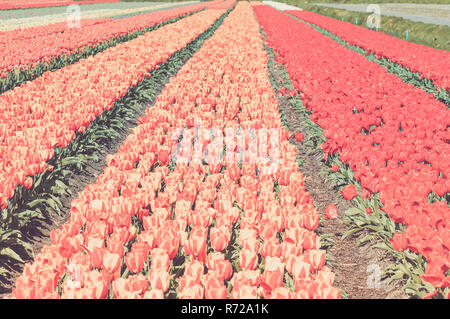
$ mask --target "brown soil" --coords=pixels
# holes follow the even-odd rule
[[[351,228],[344,223],[344,211],[353,206],[350,202],[344,199],[339,193],[337,188],[329,181],[325,181],[325,177],[319,174],[326,166],[320,154],[305,155],[310,150],[301,143],[294,140],[293,144],[298,148],[300,159],[304,161],[300,169],[305,175],[305,189],[310,192],[313,198],[317,209],[321,215],[329,204],[335,204],[339,211],[339,215],[335,220],[324,219],[317,229],[319,235],[326,235],[334,241],[326,256],[336,276],[335,281],[335,286],[343,290],[348,298],[355,299],[361,299],[410,298],[402,290],[402,281],[394,281],[388,284],[382,279],[379,288],[370,288],[367,283],[369,276],[373,276],[373,272],[368,269],[369,265],[377,265],[381,271],[394,262],[393,256],[386,251],[373,247],[376,241],[368,242],[358,247],[358,240],[368,234],[361,232],[341,240],[343,234]],[[307,118],[291,103],[289,95],[283,95],[279,101],[279,107],[286,116],[288,129],[293,133],[302,132],[305,128],[302,122]],[[278,87],[282,87],[283,80],[275,67],[273,75]],[[272,62],[276,63],[272,52],[267,52]]]

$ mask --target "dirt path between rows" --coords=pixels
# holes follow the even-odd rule
[[[342,197],[332,183],[319,174],[326,166],[320,154],[305,155],[309,150],[302,143],[294,140],[293,143],[297,148],[304,164],[299,168],[305,175],[305,188],[311,193],[318,211],[322,215],[329,204],[335,204],[339,211],[339,216],[333,220],[326,219],[318,226],[317,233],[321,235],[327,234],[334,242],[328,252],[329,261],[336,276],[335,281],[335,286],[343,290],[348,298],[355,299],[361,299],[410,298],[402,290],[402,282],[396,280],[389,284],[380,278],[379,288],[371,287],[368,282],[373,283],[372,279],[377,277],[377,268],[381,271],[394,262],[393,256],[383,250],[372,247],[377,241],[368,242],[358,247],[358,241],[366,235],[364,232],[350,236],[341,241],[341,235],[350,229],[344,222],[344,211],[353,206]],[[306,118],[291,101],[291,97],[286,94],[279,98],[279,108],[285,114],[288,128],[291,133],[303,132],[306,128],[302,123]],[[282,78],[281,71],[278,67],[274,67],[271,72],[276,84],[277,91],[286,84]],[[267,50],[270,59],[274,65],[280,65],[275,61],[273,53]]]

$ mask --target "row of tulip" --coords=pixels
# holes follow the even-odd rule
[[[393,238],[393,246],[399,250],[409,249],[424,256],[428,261],[423,278],[437,287],[447,287],[450,282],[446,273],[449,268],[449,233],[449,209],[445,202],[437,201],[432,204],[427,200],[431,191],[441,197],[450,191],[449,175],[450,171],[448,136],[449,115],[447,107],[422,91],[414,88],[357,53],[343,47],[310,27],[267,6],[257,6],[255,10],[259,21],[267,35],[267,42],[279,53],[277,60],[285,66],[292,80],[295,89],[302,92],[301,97],[305,106],[312,111],[311,119],[323,128],[326,142],[321,145],[325,161],[330,154],[339,154],[341,162],[349,165],[362,189],[350,186],[343,190],[343,197],[350,200],[360,194],[364,199],[379,193],[383,209],[392,220],[406,225],[404,233]]]
[[[314,231],[318,225],[319,214],[304,187],[304,177],[296,165],[296,148],[287,141],[291,134],[284,128],[279,118],[276,100],[269,82],[267,61],[253,10],[247,2],[239,2],[223,24],[169,83],[116,153],[107,158],[107,167],[94,183],[85,188],[72,203],[70,221],[51,233],[52,244],[43,248],[32,264],[27,264],[13,291],[15,298],[161,298],[166,297],[191,298],[339,298],[340,290],[333,287],[334,274],[325,264],[325,252],[320,249],[320,239]],[[262,174],[269,162],[261,163],[174,163],[173,153],[180,139],[171,133],[179,127],[191,128],[199,134],[200,128],[211,129],[217,126],[222,129],[239,127],[248,128],[270,127],[279,130],[279,137],[269,143],[280,147],[279,158],[269,155],[279,162],[279,170],[273,174]],[[202,153],[211,148],[216,136],[203,142]],[[240,151],[245,155],[251,148],[248,143]],[[201,119],[202,127],[194,122]],[[236,151],[233,147],[225,153]]]
[[[338,36],[350,44],[359,46],[372,53],[378,58],[385,57],[394,62],[398,63],[407,67],[414,72],[418,72],[424,77],[431,79],[441,88],[446,90],[450,90],[450,76],[446,70],[450,69],[450,52],[436,49],[403,40],[390,35],[361,27],[353,24],[317,14],[313,12],[295,10],[289,10],[285,12],[329,31]]]
[[[450,91],[440,88],[435,82],[430,79],[425,77],[419,72],[415,72],[403,65],[393,61],[386,57],[380,57],[361,47],[350,43],[340,38],[340,37],[329,31],[316,25],[291,15],[296,19],[312,27],[316,30],[332,39],[343,46],[358,53],[363,55],[368,60],[376,63],[386,69],[388,73],[394,74],[405,82],[414,85],[414,87],[419,88],[432,95],[437,100],[445,104],[450,108]]]
[[[53,72],[48,72],[38,78],[0,96],[0,108],[2,112],[0,119],[0,130],[4,142],[1,146],[0,193],[1,209],[6,208],[8,201],[14,194],[14,190],[19,184],[27,188],[32,186],[32,176],[42,172],[47,168],[46,161],[53,157],[55,147],[66,147],[75,136],[75,132],[83,132],[96,117],[113,106],[114,102],[125,94],[131,86],[142,80],[153,69],[202,33],[218,18],[224,13],[224,9],[210,9],[165,26],[135,39],[116,46],[94,56]],[[173,41],[164,41],[169,37],[174,37]]]
[[[3,50],[7,44],[11,45],[14,41],[18,41],[31,40],[36,38],[48,36],[52,34],[63,33],[68,29],[66,20],[64,20],[64,23],[61,22],[50,24],[47,23],[45,27],[38,26],[25,29],[21,29],[10,31],[4,31],[0,32],[0,43]],[[80,25],[88,27],[97,24],[104,23],[112,19],[84,19],[80,21]]]
[[[33,252],[26,234],[42,221],[53,220],[53,216],[62,214],[66,211],[63,202],[63,197],[70,192],[71,178],[83,173],[91,164],[99,161],[99,157],[103,156],[104,148],[114,144],[130,123],[135,123],[136,119],[143,114],[148,105],[153,103],[166,84],[202,45],[222,23],[235,6],[232,6],[204,32],[182,49],[176,52],[166,61],[153,70],[141,81],[131,87],[124,96],[114,102],[114,106],[110,110],[106,110],[92,121],[87,129],[81,134],[77,134],[66,148],[56,148],[54,157],[47,161],[48,167],[44,172],[33,176],[32,188],[28,189],[19,186],[15,189],[14,197],[9,200],[7,209],[2,211],[2,225],[0,235],[0,282],[4,285],[12,285],[15,279],[7,269],[13,269],[21,273],[25,262],[32,260]]]
[[[217,3],[224,2],[221,0],[190,5],[167,10],[150,13],[117,20],[109,19],[102,19],[95,21],[81,20],[81,30],[77,27],[70,28],[66,25],[60,23],[56,27],[52,25],[39,27],[39,31],[34,28],[22,30],[19,34],[14,35],[15,31],[10,31],[6,33],[10,36],[2,37],[0,44],[0,48],[3,53],[0,63],[0,73],[3,78],[7,76],[9,72],[15,69],[28,69],[43,62],[48,62],[55,57],[66,55],[82,50],[116,37],[124,36],[142,29],[148,28],[170,19],[174,18],[209,7]],[[56,28],[61,32],[53,32]],[[50,32],[46,31],[48,28]]]
[[[124,35],[111,38],[105,41],[83,47],[73,51],[71,54],[64,54],[57,56],[55,56],[48,61],[43,61],[32,67],[21,69],[15,68],[13,71],[7,72],[6,77],[0,77],[0,94],[13,89],[37,78],[43,75],[45,72],[58,70],[81,60],[95,55],[119,44],[136,38],[146,33],[157,29],[165,25],[173,23],[188,16],[195,14],[198,10],[193,12],[178,16],[147,28],[140,29],[136,32],[128,33]]]
[[[402,232],[404,225],[393,222],[381,209],[382,205],[378,195],[363,199],[359,194],[360,184],[354,177],[353,171],[339,160],[339,154],[330,155],[325,163],[323,174],[327,175],[326,180],[333,182],[336,189],[341,190],[341,195],[347,197],[356,190],[357,196],[353,198],[351,208],[343,212],[343,220],[348,229],[342,235],[342,240],[350,236],[359,236],[358,244],[363,245],[371,241],[373,250],[385,249],[392,259],[392,263],[383,268],[381,275],[384,279],[383,284],[388,284],[392,281],[401,279],[402,290],[413,297],[426,298],[434,297],[439,298],[450,298],[450,287],[442,289],[437,289],[420,277],[424,274],[426,260],[419,254],[415,254],[408,249],[396,250],[395,248],[400,239],[393,240],[394,237],[399,237],[395,232]],[[323,134],[323,129],[309,118],[310,112],[304,107],[300,96],[294,88],[287,72],[283,66],[275,61],[269,61],[269,69],[278,79],[271,81],[277,96],[289,95],[289,104],[305,118],[301,123],[302,133],[296,133],[295,140],[302,141],[306,154],[324,154],[320,146],[326,140]],[[338,218],[338,209],[332,204],[326,208],[323,217],[329,219]],[[323,246],[328,250],[334,243],[328,240],[330,234],[324,234],[321,238]],[[286,126],[290,127],[287,114],[280,108],[281,119]],[[266,47],[268,51],[273,53],[273,49]],[[300,166],[302,161],[298,161]]]
[[[73,16],[71,12],[62,13],[33,17],[20,18],[14,19],[14,18],[2,20],[0,24],[0,35],[4,33],[8,34],[10,33],[5,31],[15,30],[16,32],[21,30],[34,27],[39,32],[39,26],[42,26],[64,22],[61,26],[59,32],[65,31],[68,27],[67,21],[71,21],[70,17]],[[85,11],[86,10],[81,11],[80,14],[85,21],[80,21],[80,26],[84,26],[88,19],[93,19],[110,18],[124,16],[132,14],[137,14],[141,12],[158,10],[171,7],[177,5],[172,3],[167,3],[159,5],[152,5],[144,7],[123,9],[113,9]],[[180,6],[185,3],[188,4],[187,2],[179,2]],[[13,34],[15,32],[9,32]]]
[[[120,2],[120,0],[81,0],[77,1],[69,0],[25,0],[3,0],[0,6],[0,10],[20,9],[35,8],[47,7],[58,6],[66,6],[74,4],[88,4],[105,3],[109,3]]]

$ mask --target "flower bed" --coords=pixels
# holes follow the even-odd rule
[[[161,11],[145,14],[117,20],[108,19],[88,20],[80,20],[80,27],[69,28],[67,23],[62,23],[34,28],[25,29],[19,32],[14,31],[10,31],[0,34],[0,48],[3,53],[0,62],[0,73],[2,78],[6,78],[7,74],[15,69],[28,69],[43,62],[48,62],[54,58],[63,55],[69,55],[72,53],[82,51],[113,38],[126,35],[142,29],[148,28],[163,22],[210,6],[216,3],[221,3],[224,1],[216,1],[209,3],[202,3]]]
[[[267,42],[279,53],[278,60],[285,65],[293,81],[295,89],[302,92],[303,103],[312,112],[311,119],[324,129],[323,134],[327,141],[321,145],[326,160],[330,154],[339,154],[341,162],[349,165],[361,187],[358,192],[364,199],[378,193],[386,213],[397,223],[403,223],[407,226],[404,232],[407,248],[426,257],[428,262],[423,278],[437,287],[448,287],[450,282],[446,273],[449,268],[449,208],[445,202],[436,201],[432,204],[427,200],[431,192],[441,197],[450,191],[449,175],[450,169],[448,137],[449,111],[447,107],[422,91],[414,88],[357,53],[345,48],[312,28],[267,6],[256,6],[255,10],[258,20],[267,34]],[[395,236],[395,247],[405,249],[404,241],[397,245],[399,236]],[[354,189],[345,189],[344,194],[350,198],[354,195]]]
[[[185,46],[203,32],[222,14],[225,10],[207,10],[161,28],[130,41],[118,45],[94,56],[53,72],[46,73],[41,77],[18,88],[0,95],[0,107],[2,114],[0,121],[1,135],[4,141],[0,148],[2,168],[0,170],[0,187],[1,209],[6,208],[8,201],[14,194],[15,187],[22,185],[27,188],[32,186],[32,176],[42,172],[47,169],[46,161],[51,158],[55,147],[65,147],[75,136],[75,132],[83,132],[94,118],[112,107],[115,101],[125,94],[131,85],[134,85],[159,64],[163,62],[171,55]],[[173,36],[173,41],[169,42],[163,40]]]
[[[18,9],[37,8],[45,7],[62,6],[66,6],[74,4],[88,4],[105,3],[109,3],[120,2],[120,0],[80,0],[76,1],[70,0],[14,0],[3,0],[0,6],[0,10]]]
[[[406,66],[414,72],[418,72],[424,77],[431,79],[440,87],[446,90],[450,90],[450,76],[448,71],[450,68],[450,52],[436,49],[410,42],[379,32],[354,25],[350,23],[327,17],[308,11],[294,11],[290,10],[285,12],[313,24],[314,24],[331,32],[351,44],[359,46],[379,57],[385,57],[396,63]]]
[[[70,222],[52,232],[52,245],[46,246],[32,264],[28,264],[13,291],[16,298],[158,298],[167,297],[190,298],[339,298],[340,291],[333,287],[334,273],[325,265],[325,251],[320,249],[320,239],[314,231],[320,219],[311,198],[304,188],[303,177],[296,164],[296,148],[287,141],[291,134],[285,130],[279,118],[276,100],[268,78],[267,57],[263,48],[257,22],[248,3],[240,2],[224,23],[170,82],[116,154],[107,157],[108,166],[95,182],[86,188],[72,203]],[[228,133],[239,127],[243,129],[273,129],[278,133],[269,141],[270,149],[261,162],[236,162],[236,155],[249,156],[254,150],[250,141],[234,145],[235,135]],[[181,144],[183,150],[194,148],[193,156],[177,151]],[[223,130],[227,144],[226,153],[220,142]],[[186,129],[181,136],[179,128]],[[189,160],[183,164],[184,155]]]

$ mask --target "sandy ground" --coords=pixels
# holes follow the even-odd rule
[[[400,17],[414,21],[422,22],[430,24],[446,25],[450,26],[450,4],[420,4],[398,3],[394,3],[390,4],[379,4],[381,12],[381,15],[384,15]],[[368,4],[343,4],[321,3],[314,3],[317,5],[343,9],[352,11],[367,12]]]

